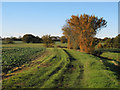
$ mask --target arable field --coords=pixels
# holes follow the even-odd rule
[[[2,83],[3,89],[6,88],[120,88],[120,78],[118,68],[119,68],[114,62],[117,56],[113,54],[113,58],[109,60],[109,58],[103,58],[103,56],[107,53],[103,53],[101,57],[99,57],[91,55],[74,50],[69,50],[65,48],[46,48],[46,49],[39,44],[28,44],[24,44],[20,46],[20,44],[13,44],[12,46],[8,45],[3,45],[3,49],[2,53],[3,55],[2,59],[3,65],[3,75],[3,79]],[[7,69],[8,71],[5,70]]]
[[[3,73],[7,73],[10,69],[21,66],[22,65],[25,63],[27,63],[33,59],[34,59],[39,55],[41,55],[39,54],[45,50],[44,48],[32,48],[28,47],[24,48],[12,47],[3,47],[2,50],[2,69]]]

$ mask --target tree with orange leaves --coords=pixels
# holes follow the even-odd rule
[[[79,45],[78,46],[78,41],[77,37],[78,37],[76,33],[75,35],[72,29],[69,25],[68,23],[64,25],[62,29],[63,33],[67,39],[68,44],[67,48],[70,49],[77,49]]]
[[[74,40],[74,42],[78,43],[79,47],[82,52],[91,53],[95,52],[94,51],[95,46],[94,41],[94,37],[97,33],[102,27],[106,27],[107,25],[106,26],[107,22],[102,18],[98,19],[98,17],[96,17],[93,15],[90,16],[86,14],[80,16],[76,16],[72,15],[71,17],[67,22],[67,23],[69,27],[70,28],[66,30],[66,28],[64,27],[62,28],[63,32],[64,35],[68,37],[69,37],[69,33],[68,35],[69,32],[72,36],[72,38],[76,38]],[[71,44],[74,44],[72,41]],[[68,40],[70,41],[69,38]],[[69,42],[68,45],[69,47]]]

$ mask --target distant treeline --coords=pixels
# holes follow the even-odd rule
[[[20,37],[16,38],[18,37],[14,37],[0,38],[2,41],[3,39],[3,43],[8,43],[6,44],[13,43],[15,42],[13,41],[22,41],[26,43],[52,43],[56,41],[61,41],[61,43],[67,43],[67,38],[64,36],[58,37],[60,36],[55,36],[45,35],[41,37],[43,38],[38,37],[40,36],[35,36],[31,34],[26,34],[22,37]],[[106,37],[103,39],[94,37],[94,42],[96,46],[97,44],[97,48],[120,48],[120,43],[119,45],[120,41],[120,34],[114,38],[110,38]],[[79,48],[80,47],[76,48],[79,49]],[[103,43],[105,44],[102,44]]]
[[[22,41],[22,37],[20,36],[21,37],[16,38],[18,37],[11,37],[1,38],[0,36],[0,40],[3,40],[10,39],[14,41]]]
[[[0,38],[0,40],[2,40],[4,45],[5,42],[7,44],[14,43],[14,41],[23,41],[25,43],[41,43],[45,42],[44,39],[45,36],[48,36],[46,35],[42,36],[42,38],[38,37],[40,36],[35,36],[31,34],[26,34],[22,37],[20,37],[16,38],[18,37],[14,37]],[[62,38],[62,42],[65,43],[66,40],[67,42],[66,38],[57,36],[50,36],[49,34],[49,38],[53,41],[61,41],[61,37]],[[48,39],[47,41],[49,41]],[[65,40],[64,41],[64,39],[65,39]]]
[[[106,37],[103,39],[101,39],[101,43],[100,43],[96,46],[99,48],[120,48],[120,34],[117,34],[119,35],[114,38],[110,38]],[[102,44],[103,43],[105,44]]]

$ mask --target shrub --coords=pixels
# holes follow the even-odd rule
[[[34,36],[31,34],[25,34],[22,39],[24,41],[22,42],[29,43],[33,43],[34,41],[35,36]]]
[[[42,39],[37,36],[35,37],[34,35],[30,34],[25,34],[22,39],[24,41],[22,42],[29,43],[41,43],[42,41]]]
[[[50,35],[46,35],[42,36],[43,43],[44,43],[46,47],[53,47],[54,41],[53,43],[52,39]]]

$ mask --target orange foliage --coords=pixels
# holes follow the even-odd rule
[[[67,37],[68,41],[68,48],[74,47],[75,42],[78,46],[79,44],[79,47],[82,52],[91,53],[94,51],[95,44],[93,43],[93,39],[97,32],[98,31],[102,28],[100,27],[106,27],[107,22],[102,18],[98,19],[99,18],[91,15],[92,16],[90,16],[86,14],[83,15],[79,16],[81,17],[73,15],[72,15],[70,19],[68,20],[67,21],[67,26],[65,26],[61,29],[63,30],[63,34]]]

